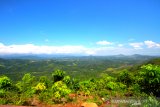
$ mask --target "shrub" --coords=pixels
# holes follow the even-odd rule
[[[61,81],[57,81],[59,82],[55,82],[52,87],[52,89],[54,96],[56,99],[60,99],[60,98],[64,97],[70,93],[71,91],[67,86],[66,84]]]
[[[160,93],[160,66],[156,65],[153,65],[149,64],[147,65],[143,65],[141,68],[141,69],[137,78],[140,86],[141,86],[141,90],[149,94],[153,93],[153,94],[158,96]]]
[[[124,84],[128,85],[127,86],[128,88],[131,84],[132,86],[133,81],[134,83],[133,75],[134,74],[132,74],[126,70],[122,70],[124,71],[120,72],[119,76],[117,78],[118,81],[123,83]]]
[[[0,98],[2,98],[6,95],[6,91],[4,89],[0,89]]]
[[[80,83],[79,85],[80,81],[77,79],[73,79],[75,78],[71,79],[71,85],[70,86],[73,91],[78,91],[80,87]]]
[[[0,104],[2,105],[7,104],[7,100],[3,99],[0,98]]]
[[[40,84],[41,82],[42,84],[43,82],[46,87],[47,89],[51,83],[49,79],[45,76],[41,76],[39,79]]]
[[[11,86],[11,80],[6,76],[2,76],[4,77],[0,77],[0,89],[5,89]]]
[[[38,93],[42,91],[46,90],[46,87],[44,83],[38,83],[35,88]]]
[[[70,76],[66,76],[63,78],[63,82],[67,84],[68,86],[70,84],[71,80]]]
[[[119,88],[118,84],[114,82],[108,82],[106,85],[107,88],[111,90],[118,90]]]
[[[135,94],[138,95],[141,93],[139,84],[133,84],[132,86],[128,88],[128,89],[134,93],[135,96]]]
[[[86,95],[90,95],[90,94],[95,92],[97,86],[94,82],[90,81],[83,81],[79,83],[80,85],[80,91],[84,92]]]
[[[16,85],[16,86],[19,90],[20,92],[24,92],[28,90],[32,90],[31,89],[34,82],[35,77],[34,76],[30,76],[32,75],[28,73],[23,76],[22,81],[19,81]]]
[[[101,78],[102,76],[101,80],[102,79],[106,82],[115,81],[117,79],[113,77],[108,75],[109,74],[101,74]]]
[[[46,91],[41,91],[43,92],[39,93],[39,100],[42,102],[49,104],[53,104],[52,98],[53,96],[53,92],[50,90],[44,90]]]
[[[160,107],[160,102],[154,97],[153,96],[149,96],[146,100],[142,102],[142,106],[145,107]]]
[[[65,73],[64,71],[60,70],[55,70],[57,71],[53,72],[52,77],[53,75],[54,82],[60,81],[63,80]]]

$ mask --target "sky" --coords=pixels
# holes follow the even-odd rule
[[[7,54],[60,54],[85,55],[116,55],[120,54],[129,55],[135,54],[152,55],[160,55],[160,0],[0,0],[0,54],[4,55]]]

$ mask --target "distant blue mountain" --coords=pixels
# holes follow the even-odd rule
[[[47,59],[56,58],[71,57],[108,57],[123,58],[134,58],[132,59],[139,58],[144,58],[148,57],[146,58],[153,57],[160,57],[160,56],[156,56],[142,55],[139,54],[127,55],[120,54],[116,55],[100,56],[96,56],[90,55],[87,56],[83,55],[66,54],[12,54],[8,55],[0,55],[0,58],[9,59]]]

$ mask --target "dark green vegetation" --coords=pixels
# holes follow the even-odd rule
[[[30,73],[35,76],[38,77],[43,75],[48,77],[51,78],[51,75],[50,75],[53,71],[58,69],[62,70],[66,72],[66,74],[78,79],[83,80],[90,78],[96,78],[102,73],[107,73],[110,75],[114,75],[114,73],[112,72],[117,71],[126,68],[131,68],[134,64],[134,66],[148,61],[149,60],[155,58],[150,56],[144,56],[138,55],[128,56],[118,55],[116,56],[94,56],[74,57],[55,57],[51,59],[42,58],[34,57],[19,57],[22,59],[0,59],[0,75],[6,75],[12,79],[13,80],[20,80],[25,73]]]
[[[49,59],[45,60],[43,59],[39,60],[39,59],[34,60],[28,59],[1,59],[0,64],[0,70],[2,75],[7,75],[0,77],[0,104],[28,105],[34,105],[32,101],[36,98],[40,102],[52,104],[68,102],[76,102],[78,97],[70,97],[70,93],[77,95],[89,96],[93,96],[92,100],[88,98],[87,100],[94,102],[100,105],[104,102],[102,102],[101,98],[107,99],[122,98],[126,98],[130,97],[139,99],[144,98],[147,100],[141,102],[141,106],[150,107],[156,107],[160,106],[160,103],[154,97],[159,97],[160,93],[160,71],[159,58],[144,56],[135,55],[126,57],[122,56],[102,57],[73,57],[61,58]]]

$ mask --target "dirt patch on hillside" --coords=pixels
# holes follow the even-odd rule
[[[77,94],[71,93],[73,94],[69,94],[69,97],[73,99],[76,99],[76,102],[66,102],[63,104],[58,104],[50,105],[44,104],[38,100],[39,99],[35,96],[32,100],[31,98],[30,101],[29,101],[31,105],[35,105],[33,106],[22,106],[8,105],[0,105],[0,107],[82,107],[81,105],[86,102],[87,102],[88,99],[93,100],[94,97],[92,96],[86,96],[82,93],[78,95],[79,94]],[[105,102],[107,101],[103,102],[100,106],[97,107],[118,107],[118,105],[116,104],[111,104],[110,101]]]

